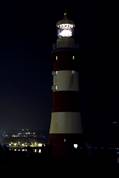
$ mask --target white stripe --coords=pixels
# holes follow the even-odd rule
[[[52,112],[51,122],[50,129],[50,134],[65,133],[73,134],[74,133],[82,133],[81,121],[81,117],[80,112]]]
[[[65,37],[63,38],[58,38],[56,43],[56,47],[59,48],[66,48],[70,47],[71,48],[75,47],[75,43],[74,39],[70,37],[70,38]]]
[[[79,91],[79,73],[77,71],[71,70],[62,70],[60,71],[53,71],[53,88],[52,86],[53,91]]]

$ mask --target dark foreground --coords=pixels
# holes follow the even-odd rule
[[[49,173],[51,177],[51,173],[54,174],[55,170],[57,175],[64,174],[64,173],[68,175],[68,174],[73,173],[75,178],[76,175],[81,175],[85,176],[88,174],[94,175],[97,177],[100,173],[103,177],[104,171],[107,175],[108,174],[112,173],[114,178],[116,177],[119,171],[119,164],[117,164],[116,160],[113,156],[112,158],[108,153],[101,153],[93,154],[89,156],[86,152],[82,152],[79,154],[75,155],[71,155],[66,158],[65,158],[58,160],[54,160],[50,154],[46,153],[42,153],[42,154],[27,152],[28,153],[22,152],[13,152],[6,150],[8,151],[0,151],[0,166],[1,170],[3,167],[6,171],[9,169],[13,171],[14,170],[19,170],[17,173],[21,172],[25,170],[28,173],[32,172],[41,174],[45,174]]]

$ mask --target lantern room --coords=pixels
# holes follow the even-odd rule
[[[67,17],[67,13],[64,13],[64,19],[59,21],[58,21],[56,25],[58,29],[57,32],[58,38],[69,38],[73,36],[74,29],[75,25],[73,21],[69,20]]]

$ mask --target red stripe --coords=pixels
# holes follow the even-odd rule
[[[58,50],[58,52],[54,52],[52,55],[53,70],[79,70],[79,55],[74,51],[66,51],[68,50],[62,51],[61,49],[60,53]],[[72,57],[75,56],[75,58],[73,61]],[[56,55],[58,58],[58,60],[56,60]]]
[[[60,143],[64,144],[65,143],[64,140],[65,138],[66,142],[67,142],[75,144],[75,143],[79,144],[77,143],[82,143],[83,141],[82,134],[50,134],[49,137],[49,143],[51,144],[55,144],[53,143],[58,144],[62,144]]]
[[[64,58],[62,58],[56,61],[54,61],[53,66],[53,70],[57,71],[62,70],[74,70],[79,71],[79,69],[78,58],[77,61],[70,59]]]
[[[81,134],[50,134],[49,137],[50,155],[51,153],[52,158],[57,159],[61,159],[65,157],[65,158],[71,154],[73,149],[74,149],[73,146],[73,144],[83,145],[83,138]],[[65,143],[64,141],[65,138]]]
[[[72,112],[76,112],[80,111],[80,99],[79,92],[70,92],[72,91],[68,92],[70,91],[63,92],[65,91],[62,91],[58,92],[54,92],[53,95],[52,111],[55,112],[65,112],[67,111]]]

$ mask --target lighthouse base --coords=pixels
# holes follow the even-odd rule
[[[57,160],[68,159],[72,159],[77,157],[78,159],[77,155],[78,157],[83,146],[83,139],[81,134],[50,134],[49,137],[49,146],[50,150],[49,153],[52,159]]]

